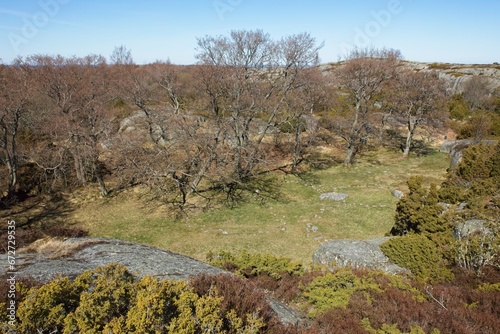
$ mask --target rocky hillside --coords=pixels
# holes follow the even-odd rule
[[[487,78],[490,83],[490,87],[493,91],[500,86],[500,64],[466,64],[418,62],[410,61],[403,61],[403,65],[416,71],[429,72],[433,72],[437,73],[438,77],[446,82],[448,91],[452,94],[462,93],[464,85],[467,81],[476,76]],[[343,63],[332,63],[320,65],[321,70],[329,71]]]
[[[488,78],[492,89],[500,87],[500,64],[463,64],[441,63],[431,63],[404,61],[405,65],[417,71],[422,71],[426,72],[435,71],[441,79],[447,82],[448,88],[452,94],[459,93],[463,91],[464,84],[474,76],[479,76]]]

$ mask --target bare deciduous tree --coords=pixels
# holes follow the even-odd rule
[[[23,115],[27,112],[30,105],[29,90],[29,77],[26,69],[19,64],[14,63],[12,66],[0,65],[0,147],[3,152],[3,159],[8,169],[7,192],[7,198],[14,195],[18,181],[19,151],[17,141]]]
[[[464,85],[462,94],[464,98],[469,104],[470,108],[473,110],[482,107],[488,97],[492,92],[492,88],[488,78],[475,75],[466,81]]]
[[[50,123],[45,126],[50,127],[57,124],[55,137],[59,139],[57,145],[62,146],[70,152],[73,159],[75,175],[79,183],[85,187],[89,181],[98,181],[103,196],[108,194],[103,178],[105,171],[103,163],[100,159],[100,146],[102,139],[106,136],[111,120],[107,106],[110,99],[108,92],[109,81],[107,68],[104,57],[97,55],[90,55],[82,58],[72,58],[40,56],[32,56],[26,59],[25,63],[32,68],[38,84],[38,90],[48,98],[49,104],[44,112],[51,113]]]
[[[418,127],[424,123],[434,127],[439,126],[442,120],[442,106],[444,95],[444,84],[434,76],[420,73],[409,70],[403,70],[398,73],[394,82],[392,107],[396,111],[392,114],[401,120],[406,124],[407,130],[406,140],[403,149],[403,156],[408,158],[410,151],[413,138]]]
[[[134,64],[133,58],[132,55],[131,50],[126,48],[123,44],[119,46],[115,47],[110,57],[110,62],[111,64],[120,65],[130,65]]]
[[[348,92],[351,102],[349,109],[349,121],[350,125],[346,128],[341,129],[340,134],[347,144],[347,151],[344,164],[348,166],[354,162],[356,155],[366,143],[372,128],[369,115],[374,108],[375,98],[376,94],[381,90],[382,84],[394,76],[397,61],[401,59],[401,54],[395,50],[366,48],[364,49],[355,49],[348,54],[345,58],[345,63],[337,70],[336,77],[340,86]]]
[[[203,67],[202,78],[210,104],[210,112],[217,126],[215,142],[221,143],[225,151],[218,154],[219,162],[226,167],[222,169],[225,175],[221,179],[225,185],[232,184],[236,185],[251,177],[267,161],[264,140],[269,134],[269,130],[279,121],[279,116],[286,107],[287,99],[307,83],[299,81],[299,73],[306,68],[316,65],[318,61],[318,50],[322,47],[316,45],[315,39],[306,33],[285,37],[278,41],[272,40],[268,34],[256,29],[256,31],[232,31],[229,36],[207,37],[198,39],[198,52],[197,57]]]

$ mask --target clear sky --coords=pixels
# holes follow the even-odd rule
[[[177,64],[195,64],[196,39],[208,35],[226,35],[232,30],[244,30],[261,29],[276,39],[287,35],[308,32],[320,43],[325,42],[319,54],[322,62],[336,61],[353,45],[395,48],[401,51],[405,59],[415,61],[465,63],[485,63],[500,62],[500,0],[323,0],[100,0],[0,0],[0,59],[9,64],[15,57],[37,54],[72,56],[84,56],[90,54],[100,54],[108,58],[116,46],[123,45],[131,50],[135,62],[139,64],[168,59]]]

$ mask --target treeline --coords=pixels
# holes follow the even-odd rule
[[[32,193],[52,193],[96,183],[105,197],[111,189],[137,184],[147,184],[155,195],[184,208],[194,194],[208,202],[216,196],[227,201],[237,200],[246,192],[259,192],[263,196],[272,195],[258,177],[277,169],[295,172],[307,156],[308,148],[339,138],[345,143],[345,165],[351,165],[369,141],[385,142],[386,129],[394,125],[405,128],[404,139],[399,144],[404,155],[409,155],[415,135],[424,123],[428,127],[441,126],[447,115],[444,85],[434,75],[414,72],[401,65],[402,56],[398,51],[385,49],[355,49],[342,62],[325,72],[318,65],[318,51],[321,47],[310,34],[303,33],[276,40],[259,30],[255,31],[233,31],[227,36],[208,36],[198,39],[197,58],[200,64],[193,66],[177,66],[166,61],[140,66],[134,65],[129,50],[123,47],[117,48],[111,58],[111,64],[102,56],[70,57],[36,55],[17,59],[11,65],[0,65],[0,129],[1,167],[5,172],[2,184],[4,201]]]

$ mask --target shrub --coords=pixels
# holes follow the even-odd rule
[[[40,230],[30,227],[25,228],[16,228],[16,247],[19,249],[28,245],[41,238],[45,235]],[[7,228],[0,233],[0,237],[1,253],[7,253],[7,248],[8,250],[7,243],[8,243],[7,232],[6,234]]]
[[[361,334],[365,334],[368,332],[361,325],[361,321],[348,310],[338,309],[332,309],[320,314],[315,318],[313,323],[309,329],[305,333],[309,334],[310,333],[338,333]]]
[[[213,265],[236,273],[247,278],[262,275],[267,275],[276,280],[281,280],[283,272],[294,276],[298,276],[303,275],[304,271],[301,263],[295,262],[288,258],[284,257],[278,257],[267,254],[251,254],[243,250],[240,255],[236,256],[228,252],[222,251],[216,254],[211,253],[207,255],[208,262]]]
[[[449,228],[444,217],[441,214],[443,209],[439,204],[439,199],[436,185],[432,183],[429,191],[422,186],[423,180],[423,176],[412,176],[407,182],[409,189],[409,194],[400,199],[397,204],[395,220],[395,224],[391,230],[391,235],[402,235],[413,232],[418,233],[431,233],[442,232]]]
[[[135,286],[136,288],[134,301],[127,314],[126,327],[130,332],[140,333],[146,329],[153,332],[163,332],[166,324],[179,315],[174,302],[180,295],[183,290],[188,290],[186,285],[183,281],[178,282],[165,280],[161,282],[150,276],[146,276],[139,281]]]
[[[371,277],[365,276],[359,277],[350,269],[343,268],[335,273],[330,273],[316,278],[304,288],[303,297],[314,307],[309,312],[309,316],[314,317],[332,308],[340,308],[345,309],[349,302],[351,296],[356,292],[363,292],[368,296],[367,291],[381,291],[379,286]]]
[[[425,235],[411,234],[405,236],[390,239],[381,245],[381,249],[388,258],[393,262],[403,267],[408,269],[418,278],[425,281],[436,282],[450,280],[453,278],[453,273],[446,267],[446,263],[444,259],[444,254],[440,247]]]
[[[492,233],[478,231],[478,232],[465,236],[459,236],[459,238],[456,242],[457,246],[457,264],[462,268],[479,273],[485,266],[492,265],[496,258],[500,252],[500,243],[499,236]]]
[[[301,117],[302,118],[294,118],[288,119],[280,123],[279,122],[278,129],[283,133],[295,133],[298,127],[299,132],[303,132],[306,131],[307,125],[305,119]]]
[[[477,290],[480,291],[495,291],[500,292],[500,282],[498,283],[493,283],[495,284],[488,283],[484,283],[479,286]]]
[[[62,277],[44,285],[30,289],[23,301],[19,305],[18,312],[19,324],[18,329],[23,333],[35,333],[38,331],[59,332],[63,331],[65,318],[78,307],[80,293],[88,286],[84,280],[80,279],[73,283],[66,277]]]
[[[447,105],[450,115],[452,119],[461,120],[463,120],[470,116],[471,116],[471,112],[466,102],[461,95],[454,95]]]
[[[462,151],[462,159],[457,169],[456,174],[465,181],[472,182],[482,179],[488,179],[492,171],[492,163],[493,165],[492,157],[495,151],[495,146],[480,144],[472,145]]]
[[[444,69],[442,70],[450,69],[451,67],[451,65],[447,63],[442,63],[434,62],[429,65],[429,69]]]
[[[18,310],[18,325],[16,329],[20,334],[42,332],[75,333],[219,333],[258,333],[267,325],[264,318],[270,320],[273,316],[262,294],[256,299],[259,303],[239,305],[239,301],[252,300],[252,295],[248,288],[242,291],[234,289],[242,286],[241,281],[233,283],[233,289],[223,290],[228,300],[218,292],[218,288],[212,285],[199,295],[186,281],[159,281],[151,277],[145,277],[139,280],[123,266],[114,264],[81,273],[73,282],[68,278],[60,278],[39,287],[32,288],[20,304]],[[248,299],[242,298],[248,294]]]
[[[462,151],[462,160],[456,168],[449,170],[447,180],[443,183],[439,193],[440,199],[449,203],[455,203],[459,201],[467,201],[469,209],[473,211],[476,216],[479,214],[485,214],[493,218],[498,216],[498,212],[487,212],[486,208],[488,201],[494,200],[500,189],[500,157],[500,145],[495,146],[491,145],[478,144],[472,145]]]
[[[222,298],[220,305],[220,311],[224,314],[228,314],[232,313],[232,318],[236,317],[241,320],[240,327],[252,326],[249,320],[253,321],[257,317],[263,320],[264,324],[261,328],[267,332],[279,332],[283,327],[270,306],[263,291],[241,277],[230,275],[223,274],[219,275],[198,275],[190,280],[190,284],[198,295],[206,295],[211,293],[215,289]],[[229,331],[226,323],[221,329]]]
[[[84,237],[88,235],[88,232],[82,229],[78,228],[72,228],[57,226],[52,226],[42,229],[31,227],[21,227],[16,229],[16,245],[18,249],[25,247],[36,241],[45,237],[59,237],[63,238],[74,237]],[[7,238],[4,231],[0,234],[0,243],[1,247],[0,252],[6,253],[7,247]]]
[[[126,314],[129,308],[133,293],[134,276],[123,266],[115,264],[111,264],[107,266],[98,268],[91,272],[87,272],[80,275],[80,279],[88,280],[88,288],[83,291],[79,297],[78,307],[65,319],[65,332],[70,333],[76,331],[87,333],[101,333],[106,325],[114,319]]]
[[[56,226],[52,226],[44,230],[45,234],[51,237],[72,238],[79,238],[88,236],[88,231],[84,230],[80,228],[70,227]]]

